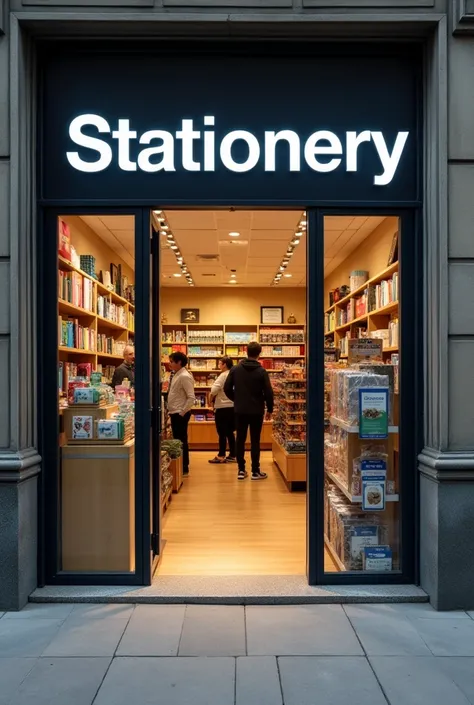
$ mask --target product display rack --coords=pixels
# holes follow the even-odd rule
[[[196,397],[204,401],[191,409],[193,415],[189,425],[189,444],[191,449],[215,449],[218,442],[210,396],[212,384],[221,372],[217,367],[219,358],[226,355],[232,358],[235,365],[246,356],[246,346],[249,342],[256,341],[267,348],[281,349],[281,354],[261,355],[260,361],[269,374],[273,385],[280,378],[289,364],[303,364],[305,349],[305,324],[284,324],[276,326],[253,324],[187,324],[161,323],[161,355],[164,383],[169,376],[168,354],[176,349],[186,353],[189,359],[188,369],[194,376]],[[272,445],[272,422],[264,422],[261,444],[262,449],[270,449]],[[288,354],[287,349],[297,346],[299,354]],[[192,353],[199,346],[202,352],[197,355]],[[279,396],[275,395],[277,408]],[[212,351],[208,355],[206,349]]]
[[[303,376],[303,370],[290,368],[281,375],[274,386],[275,397],[278,401],[274,414],[272,448],[273,459],[291,489],[293,489],[293,483],[306,482],[306,380]]]
[[[78,364],[83,363],[90,364],[93,371],[97,370],[99,365],[103,368],[109,363],[111,368],[117,366],[123,359],[123,349],[128,342],[133,343],[135,306],[126,299],[113,292],[87,273],[76,267],[62,256],[58,256],[58,343],[59,361],[64,365],[69,363]],[[109,318],[98,314],[99,298],[113,314]],[[64,281],[64,275],[74,274],[74,286],[68,281]],[[63,338],[69,325],[73,332],[68,341]],[[77,305],[73,302],[87,300],[88,308]],[[117,316],[122,322],[117,322]]]
[[[360,332],[366,333],[368,337],[382,337],[381,331],[388,331],[383,340],[383,354],[397,353],[399,348],[398,339],[398,276],[399,262],[395,263],[370,278],[362,285],[343,298],[331,305],[325,312],[325,346],[332,345],[340,351],[341,359],[347,359],[347,339],[360,337]],[[377,287],[383,287],[385,297],[390,298],[394,293],[396,298],[380,306],[375,305],[377,297]],[[360,315],[356,315],[359,308],[363,309]]]

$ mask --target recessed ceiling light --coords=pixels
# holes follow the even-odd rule
[[[179,273],[174,273],[173,276],[177,278],[180,278],[182,275]],[[287,274],[286,276],[288,276]]]
[[[165,231],[169,230],[169,226],[165,224],[166,225],[162,224],[161,226],[162,230],[166,230]]]
[[[236,278],[236,274],[231,274],[231,276],[230,274],[231,278]]]
[[[239,237],[240,235],[240,233],[238,232],[229,232],[229,236],[232,237]]]
[[[155,215],[161,215],[163,211],[161,210],[155,210],[153,211]]]
[[[171,249],[176,250],[178,250],[178,246],[176,244],[172,244],[174,245],[171,245]]]
[[[292,274],[290,273],[286,273],[285,272],[284,277],[288,278],[292,277]]]
[[[232,279],[228,282],[231,284],[235,284],[238,282],[234,279]]]

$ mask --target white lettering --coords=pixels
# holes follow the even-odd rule
[[[67,152],[66,157],[73,168],[79,171],[91,173],[102,171],[108,167],[112,161],[112,148],[103,140],[87,136],[82,133],[82,128],[89,125],[93,126],[101,133],[110,133],[110,127],[107,121],[103,118],[99,116],[91,114],[79,116],[72,121],[69,128],[69,136],[74,143],[82,147],[93,150],[99,153],[100,158],[93,162],[87,162],[80,158],[78,152]]]
[[[326,173],[335,170],[341,163],[342,159],[332,159],[327,162],[320,162],[315,155],[342,155],[342,144],[338,137],[333,133],[325,130],[315,132],[311,135],[306,142],[304,151],[307,164],[314,170],[319,172]],[[320,141],[329,142],[329,146],[317,146]]]
[[[380,131],[347,131],[340,136],[329,130],[315,131],[307,137],[302,151],[302,141],[297,132],[287,129],[277,131],[263,130],[263,147],[256,135],[246,130],[234,130],[223,135],[216,147],[215,117],[209,114],[203,118],[203,131],[194,128],[194,119],[182,119],[181,126],[175,133],[159,129],[147,131],[140,135],[132,129],[129,119],[117,119],[117,129],[113,130],[107,120],[96,114],[83,114],[72,120],[69,126],[69,137],[73,143],[86,150],[91,150],[92,154],[88,162],[78,151],[66,151],[68,163],[76,170],[91,173],[103,171],[111,165],[114,157],[112,138],[117,141],[117,154],[118,168],[124,171],[164,172],[175,172],[175,140],[180,140],[182,149],[182,168],[187,171],[216,172],[216,154],[220,156],[220,164],[232,172],[241,173],[250,171],[258,165],[262,155],[264,172],[288,171],[297,172],[307,168],[320,173],[328,173],[337,169],[345,158],[345,168],[347,172],[357,172],[359,168],[359,147],[365,143],[374,143],[369,149],[376,152],[381,164],[382,172],[372,176],[374,185],[385,186],[391,183],[397,170],[409,136],[409,132],[399,132],[390,152],[384,134]],[[139,150],[135,162],[131,155],[132,142],[138,138],[140,145],[151,145]],[[242,140],[246,147],[240,161],[236,161],[235,144]],[[109,139],[101,139],[86,134],[92,127],[100,134],[109,134]],[[285,158],[280,159],[277,167],[277,149],[283,149]],[[202,161],[194,157],[202,155]]]
[[[359,145],[364,142],[371,142],[371,132],[367,130],[360,133],[350,131],[346,133],[346,148],[347,152],[346,157],[346,171],[351,172],[357,172],[357,153]]]
[[[174,140],[172,134],[166,131],[158,130],[153,130],[144,133],[139,140],[141,144],[150,144],[152,140],[158,139],[162,141],[161,145],[144,149],[138,154],[138,167],[143,171],[151,173],[161,171],[175,171],[174,160]],[[162,160],[158,162],[151,162],[150,159],[153,155],[163,154]]]
[[[250,132],[242,130],[237,130],[229,133],[224,137],[221,143],[220,152],[221,160],[226,168],[232,171],[240,173],[248,171],[255,167],[260,157],[260,146],[256,137]],[[248,158],[242,163],[235,162],[232,156],[232,144],[239,139],[247,142],[248,147]]]
[[[296,172],[300,172],[300,140],[298,134],[291,130],[283,130],[278,132],[270,131],[265,132],[265,171],[276,171],[276,144],[282,140],[287,140],[289,147],[289,169]]]
[[[176,132],[176,139],[182,140],[182,160],[183,168],[189,171],[200,171],[201,167],[200,163],[194,160],[193,151],[193,144],[194,140],[199,139],[202,134],[198,131],[194,131],[193,119],[182,120],[182,130]]]
[[[213,172],[215,169],[215,133],[207,130],[204,134],[204,170]],[[214,116],[206,116],[204,119],[204,125],[212,128],[215,124],[215,120]]]
[[[382,132],[372,132],[372,138],[376,147],[382,166],[384,170],[382,174],[374,177],[374,185],[379,185],[384,186],[389,184],[393,178],[399,163],[405,145],[409,134],[408,132],[399,132],[397,136],[391,155],[389,152]]]
[[[130,159],[130,139],[137,139],[137,131],[130,131],[130,121],[127,119],[118,119],[118,130],[112,132],[112,137],[118,140],[118,159],[120,168],[125,171],[136,171],[137,167],[136,162],[132,162]]]

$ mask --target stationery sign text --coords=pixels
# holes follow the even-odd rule
[[[409,132],[398,132],[393,144],[389,148],[383,132],[370,130],[348,131],[339,136],[330,130],[322,129],[302,138],[294,130],[286,129],[278,131],[264,130],[261,138],[249,131],[238,129],[225,134],[216,146],[215,116],[205,116],[199,128],[193,119],[182,119],[180,128],[174,133],[160,129],[149,130],[139,135],[132,127],[130,119],[119,119],[113,127],[104,117],[94,114],[83,114],[72,120],[69,126],[69,137],[74,144],[90,152],[90,159],[85,159],[84,151],[67,151],[66,156],[69,163],[76,170],[89,173],[102,172],[114,162],[114,153],[111,143],[116,145],[117,164],[120,170],[128,172],[176,172],[177,160],[175,153],[175,141],[181,144],[181,166],[185,171],[198,172],[215,172],[217,160],[229,171],[239,173],[251,171],[263,160],[264,172],[275,172],[277,168],[277,146],[286,146],[288,156],[286,164],[289,172],[301,172],[302,162],[315,172],[328,173],[342,167],[347,172],[358,172],[358,149],[373,149],[380,160],[380,170],[373,174],[373,184],[379,186],[386,186],[393,180],[408,138]],[[235,145],[240,142],[239,161],[235,157]],[[103,137],[93,136],[97,133]]]

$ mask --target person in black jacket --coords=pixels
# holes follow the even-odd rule
[[[238,480],[244,480],[248,475],[245,469],[245,445],[248,429],[250,427],[252,475],[252,480],[267,479],[267,474],[260,471],[260,439],[265,413],[265,404],[267,411],[267,420],[270,420],[274,402],[272,386],[267,372],[258,361],[261,351],[261,346],[256,342],[250,342],[247,347],[247,359],[243,360],[237,365],[231,368],[224,385],[224,394],[234,402],[235,419],[237,435],[236,440],[236,454],[238,466]]]
[[[124,349],[123,355],[124,357],[124,362],[115,369],[111,384],[114,390],[117,385],[121,385],[124,379],[128,379],[130,382],[130,386],[134,387],[134,371],[135,355],[134,346],[127,344]]]

